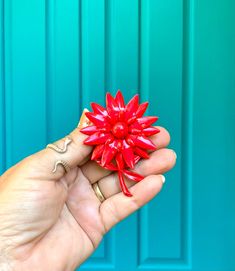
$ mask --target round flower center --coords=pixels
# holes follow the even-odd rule
[[[112,131],[113,135],[117,138],[123,138],[127,135],[128,131],[128,125],[127,127],[126,123],[122,122],[118,122],[113,126]]]

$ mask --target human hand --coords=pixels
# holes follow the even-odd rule
[[[176,158],[174,151],[164,148],[169,144],[170,136],[164,128],[157,127],[161,130],[159,134],[151,136],[158,149],[150,154],[150,159],[139,161],[135,168],[136,172],[146,176],[142,181],[136,184],[126,179],[127,184],[134,197],[126,197],[120,191],[118,179],[116,174],[102,168],[95,162],[89,159],[92,148],[83,144],[83,140],[87,137],[75,129],[69,136],[72,140],[66,152],[60,154],[49,148],[43,150],[26,158],[8,170],[0,178],[0,270],[18,270],[71,271],[81,264],[94,250],[98,245],[107,231],[121,220],[128,216],[149,201],[161,190],[164,179],[162,174],[174,166]],[[70,165],[71,169],[67,174],[62,166],[58,165],[56,172],[52,173],[55,161],[62,159]],[[92,189],[92,184],[98,182],[100,189],[106,200],[101,203]],[[63,140],[54,143],[63,149],[64,144]]]

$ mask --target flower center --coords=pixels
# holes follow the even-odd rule
[[[122,122],[117,122],[112,128],[112,132],[115,137],[118,138],[123,138],[127,135],[128,131],[128,125],[127,127],[126,123]]]

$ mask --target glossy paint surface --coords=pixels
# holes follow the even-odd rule
[[[24,157],[44,147],[48,143],[66,135],[76,126],[83,107],[89,107],[91,100],[104,105],[106,90],[114,94],[121,88],[127,102],[134,94],[139,93],[141,102],[149,100],[150,104],[147,114],[159,116],[158,125],[164,126],[170,131],[172,138],[170,147],[178,153],[177,165],[171,172],[166,174],[166,182],[160,195],[140,211],[121,223],[108,234],[92,257],[79,270],[140,271],[144,270],[173,271],[177,270],[206,271],[235,271],[235,111],[234,107],[235,95],[235,2],[231,0],[138,0],[49,0],[43,1],[21,0],[0,0],[1,25],[0,78],[0,173]]]

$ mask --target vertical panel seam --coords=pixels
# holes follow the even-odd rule
[[[4,70],[5,74],[4,79],[4,83],[5,89],[4,93],[5,97],[4,96],[5,102],[5,128],[4,126],[5,134],[5,169],[12,165],[13,159],[12,145],[13,143],[12,133],[13,127],[13,117],[12,106],[13,102],[12,83],[13,85],[12,78],[12,0],[8,0],[6,3],[4,0],[4,58]]]
[[[139,0],[139,33],[140,31],[139,38],[139,90],[142,100],[143,96],[147,100],[149,96],[149,85],[147,81],[149,78],[148,73],[149,58],[148,57],[149,51],[146,50],[147,58],[146,57],[144,62],[143,60],[144,54],[143,52],[145,44],[145,48],[149,43],[149,19],[146,19],[146,26],[145,37],[143,34],[143,4],[142,0]],[[148,255],[148,246],[146,246],[147,238],[147,236],[144,243],[142,237],[141,238],[138,242],[138,267],[142,267],[145,263],[146,259],[146,255]],[[139,211],[138,224],[138,236],[142,236],[142,232],[145,224],[148,219],[148,206],[147,206],[143,209]],[[145,62],[145,72],[147,68],[147,71],[145,74],[145,78],[143,79],[144,73],[143,75],[143,70],[142,66],[143,66]],[[145,7],[148,11],[149,1],[146,1],[145,3]],[[145,87],[147,82],[147,87],[146,86],[144,95],[143,94],[143,86],[145,83]],[[147,109],[146,112],[148,114],[149,109]],[[145,43],[143,44],[144,40],[142,39],[145,38]],[[145,234],[147,235],[148,233],[146,230]],[[146,76],[147,76],[147,80],[146,81]]]
[[[46,130],[45,128],[46,136],[45,134],[46,140],[47,141],[49,141],[49,90],[49,65],[50,67],[49,58],[49,51],[48,53],[49,43],[49,6],[50,0],[45,0],[45,59],[45,71],[46,83],[46,87],[45,92],[46,90],[45,101],[45,108],[46,112],[45,117],[45,122]]]
[[[109,42],[110,34],[109,30],[109,26],[110,20],[109,22],[110,10],[110,4],[109,0],[104,0],[104,85],[103,102],[105,105],[105,94],[107,91],[107,87],[110,74],[109,71],[109,58],[110,54],[109,46],[110,46]],[[106,239],[104,246],[105,246],[105,259],[107,256],[107,260],[114,268],[115,266],[115,246],[113,245],[115,241],[115,229],[114,229],[109,233],[108,240]],[[110,248],[111,245],[111,250]]]
[[[2,11],[1,17],[2,33],[1,31],[2,48],[1,52],[2,56],[2,61],[1,65],[2,71],[1,70],[2,84],[2,94],[1,92],[2,98],[2,132],[3,130],[2,137],[2,171],[4,172],[6,169],[6,115],[5,96],[5,11],[4,13],[5,7],[5,2],[6,1],[2,0],[1,7],[2,8],[1,13]]]
[[[140,96],[140,99],[142,99],[142,97],[141,92],[142,94],[141,87],[141,71],[142,73],[141,66],[141,37],[142,39],[141,30],[141,0],[138,0],[138,92]],[[137,257],[136,262],[136,266],[139,266],[140,262],[140,255],[141,255],[140,251],[141,241],[140,243],[141,229],[140,221],[141,219],[141,214],[139,210],[137,213],[137,254],[136,252]]]
[[[194,49],[193,44],[194,46],[194,0],[184,0],[183,5],[183,44],[182,51],[183,49],[182,85],[182,144],[181,142],[182,150],[182,166],[181,170],[182,174],[182,195],[186,195],[182,203],[182,208],[183,216],[185,219],[184,223],[182,223],[182,232],[181,236],[185,239],[181,242],[184,247],[184,251],[182,251],[182,258],[186,261],[189,266],[191,266],[191,249],[192,243],[191,245],[192,211],[192,160],[193,126],[193,84],[194,60],[193,55]]]
[[[54,80],[54,52],[54,36],[55,28],[54,30],[55,24],[55,4],[54,0],[45,0],[45,12],[46,16],[45,21],[46,19],[45,28],[45,37],[46,35],[45,42],[45,53],[46,59],[45,63],[46,72],[45,70],[46,76],[46,91],[45,99],[46,107],[45,105],[46,115],[45,113],[46,121],[45,119],[46,125],[46,140],[47,142],[51,141],[50,129],[51,123],[51,112],[53,104],[51,102],[51,98],[52,92],[54,85],[53,86]]]
[[[109,45],[108,42],[108,24],[107,25],[108,17],[107,13],[108,7],[108,0],[104,0],[104,94],[107,90],[107,86],[108,74],[108,55],[107,50]]]
[[[106,92],[108,91],[112,92],[112,89],[108,89],[108,85],[111,88],[113,82],[112,81],[110,70],[111,69],[110,62],[111,61],[110,58],[112,57],[110,53],[110,41],[111,37],[110,32],[110,23],[111,25],[110,18],[110,13],[111,13],[110,9],[111,7],[110,0],[105,0],[105,84]],[[105,101],[104,102],[105,104]]]
[[[78,103],[80,112],[81,115],[83,108],[84,104],[83,106],[82,94],[83,90],[82,89],[83,85],[82,78],[83,69],[82,64],[82,30],[82,0],[79,0],[79,18],[78,22],[79,26],[78,28],[79,32],[78,34],[79,38],[79,54],[78,52],[79,60],[79,79],[79,96],[78,94],[79,99]]]
[[[137,55],[138,59],[138,93],[140,96],[140,98],[142,98],[141,95],[141,0],[138,0],[138,57]]]

